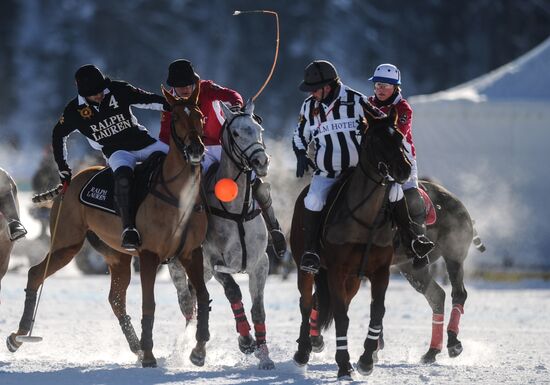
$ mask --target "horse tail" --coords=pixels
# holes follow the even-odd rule
[[[329,328],[333,320],[334,315],[330,298],[328,283],[327,270],[322,268],[321,268],[318,273],[315,277],[315,296],[317,300],[318,320],[318,325],[320,330],[325,330]]]
[[[58,185],[58,186],[47,191],[42,193],[36,194],[32,197],[32,202],[35,203],[40,203],[52,200],[57,196],[60,194],[63,189],[63,185]]]
[[[478,234],[477,230],[474,226],[473,229],[473,237],[472,242],[476,248],[479,252],[483,252],[487,249],[486,248]]]

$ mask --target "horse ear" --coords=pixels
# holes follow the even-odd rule
[[[195,82],[195,86],[193,92],[189,98],[192,103],[196,105],[198,104],[198,100],[200,91],[200,80],[198,80]]]
[[[176,98],[168,91],[167,91],[165,87],[161,83],[161,90],[165,98],[170,105],[171,106],[173,106],[176,102]]]
[[[244,113],[248,114],[249,115],[253,115],[254,110],[255,106],[253,101],[251,99],[247,101],[244,107]]]
[[[225,103],[220,101],[219,103],[221,107],[223,114],[226,119],[227,120],[231,120],[229,119],[233,118],[234,114],[230,109]]]

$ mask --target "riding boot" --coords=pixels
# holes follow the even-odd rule
[[[122,166],[117,169],[114,173],[115,188],[114,193],[115,201],[118,207],[121,218],[123,230],[122,235],[122,241],[121,246],[128,251],[135,251],[141,243],[140,235],[135,226],[135,208],[133,192],[133,184],[134,176],[133,171],[130,167]]]
[[[265,223],[270,235],[270,243],[275,250],[276,255],[279,259],[283,258],[287,248],[286,240],[278,221],[274,213],[270,191],[270,184],[261,180],[260,178],[256,178],[253,184],[252,189],[254,199],[259,203]]]
[[[427,265],[429,262],[427,255],[435,246],[424,234],[419,235],[415,232],[419,230],[410,217],[407,205],[405,198],[404,198],[396,202],[392,202],[394,215],[399,231],[402,243],[405,249],[405,252],[408,257],[413,259],[413,267],[417,269],[421,268]]]
[[[415,234],[426,242],[430,242],[426,235],[426,210],[424,201],[420,193],[417,188],[412,188],[404,190],[404,194],[412,223],[412,227]],[[413,268],[420,269],[429,263],[428,258],[415,258],[413,261]]]
[[[0,196],[0,210],[4,215],[8,223],[9,236],[11,241],[15,241],[23,237],[27,234],[27,231],[20,221],[16,204],[15,198],[12,190],[9,191]]]
[[[312,211],[304,207],[304,253],[301,258],[300,266],[300,270],[313,274],[317,274],[320,268],[320,258],[318,253],[319,243],[319,234],[321,226],[321,211]]]

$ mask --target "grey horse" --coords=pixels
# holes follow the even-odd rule
[[[274,369],[274,364],[269,355],[266,339],[264,300],[264,290],[269,268],[269,261],[266,252],[268,237],[266,226],[257,202],[252,197],[252,187],[255,176],[262,177],[267,175],[269,160],[262,137],[263,129],[258,118],[254,114],[254,104],[249,101],[241,112],[234,112],[220,102],[226,121],[222,128],[222,153],[219,165],[215,173],[209,171],[204,179],[208,220],[208,229],[203,248],[205,275],[205,282],[213,276],[222,285],[235,317],[237,331],[239,332],[238,344],[241,351],[246,354],[254,353],[259,360],[259,369]],[[178,294],[178,300],[183,314],[188,321],[193,316],[194,292],[188,285],[185,273],[178,261],[169,264],[169,270]],[[242,293],[231,274],[245,272],[249,275],[249,287],[252,303],[251,314],[255,332],[255,340],[250,333],[250,328],[242,302]],[[224,178],[234,179],[238,187],[238,196],[231,202],[221,202],[214,194],[215,183]]]
[[[10,234],[8,226],[8,221],[12,215],[6,212],[0,211],[0,283],[8,269],[10,257],[14,242],[10,238]],[[15,204],[11,211],[15,210],[19,213],[19,205],[17,197],[17,188],[15,182],[7,172],[0,167],[0,196],[10,195],[12,201],[12,205]],[[1,206],[0,210],[2,210]]]

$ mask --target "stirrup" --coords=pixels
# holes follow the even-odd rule
[[[141,244],[140,235],[136,228],[132,227],[128,227],[123,230],[122,235],[122,242],[121,247],[128,251],[136,251]]]
[[[271,239],[272,243],[272,245],[278,258],[281,259],[283,258],[287,249],[287,246],[285,237],[283,233],[280,229],[272,229],[270,232]]]
[[[20,221],[14,219],[8,222],[9,235],[10,239],[12,242],[17,240],[23,237],[27,234],[27,231]]]
[[[318,254],[314,252],[310,251],[305,251],[301,258],[300,265],[300,270],[301,270],[307,273],[314,274],[318,274],[320,267],[320,258]]]
[[[425,257],[434,249],[435,245],[432,241],[430,241],[427,237],[423,235],[419,235],[418,237],[411,242],[411,248],[415,255],[416,256],[421,258]]]

